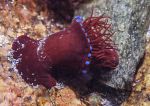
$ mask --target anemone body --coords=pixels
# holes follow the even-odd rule
[[[118,55],[116,50],[111,39],[111,37],[113,34],[110,29],[110,25],[106,22],[107,18],[102,16],[98,17],[91,17],[87,18],[84,22],[80,19],[80,17],[75,18],[70,26],[62,31],[53,34],[47,37],[40,40],[36,40],[32,39],[25,35],[18,37],[14,42],[12,46],[14,59],[19,60],[17,64],[16,65],[16,69],[17,67],[18,71],[24,80],[28,83],[35,85],[39,84],[43,85],[48,88],[55,86],[59,77],[69,77],[71,78],[80,74],[84,74],[82,75],[87,77],[84,78],[90,79],[85,75],[89,72],[92,73],[92,70],[97,69],[105,68],[109,68],[111,70],[115,68],[118,64]]]

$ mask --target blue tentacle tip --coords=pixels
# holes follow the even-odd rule
[[[83,17],[81,16],[75,16],[75,18],[74,18],[77,22],[82,23],[83,21]]]
[[[90,48],[91,52],[93,48],[92,47],[91,45]]]
[[[90,61],[86,61],[85,64],[88,65],[90,64]]]
[[[88,57],[91,57],[91,53],[90,54],[89,52]]]

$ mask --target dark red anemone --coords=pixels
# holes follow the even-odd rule
[[[96,67],[97,69],[106,68],[113,69],[117,66],[119,61],[117,52],[111,39],[111,38],[113,34],[111,31],[111,25],[107,23],[108,18],[102,15],[103,16],[97,17],[91,17],[87,18],[84,22],[78,22],[77,19],[74,19],[71,25],[67,28],[57,33],[55,33],[40,40],[35,40],[30,38],[26,35],[21,36],[17,38],[14,42],[12,46],[14,59],[19,60],[15,67],[19,70],[18,71],[24,80],[28,83],[35,85],[39,84],[43,85],[48,88],[55,86],[59,77],[67,77],[71,79],[80,73],[87,75],[86,74],[91,71],[90,67]]]

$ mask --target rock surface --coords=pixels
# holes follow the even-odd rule
[[[87,4],[82,5],[76,12],[75,14],[78,15],[84,16],[86,17],[91,15],[92,8],[94,8],[94,14],[92,15],[99,15],[104,13],[109,16],[111,17],[111,21],[113,28],[114,33],[115,31],[114,40],[118,46],[120,58],[120,63],[118,67],[118,68],[113,71],[112,70],[112,74],[109,79],[111,79],[106,82],[106,85],[116,88],[130,90],[134,76],[136,72],[137,67],[140,61],[144,54],[145,48],[145,38],[144,33],[147,32],[148,26],[150,22],[150,1],[148,0],[98,0],[93,0],[93,1]]]
[[[142,65],[139,69],[134,81],[133,86],[132,92],[130,96],[122,105],[123,106],[150,106],[150,66],[149,68],[150,64],[150,42],[148,41],[147,45],[146,47],[146,51],[143,63]],[[149,40],[150,35],[150,34],[148,34],[148,39],[149,41],[150,39]]]

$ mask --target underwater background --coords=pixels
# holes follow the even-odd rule
[[[150,1],[148,0],[0,0],[0,106],[150,106],[150,37]],[[40,39],[52,34],[60,31],[67,27],[71,24],[72,19],[76,16],[80,16],[84,19],[92,15],[95,16],[105,15],[110,17],[109,22],[112,26],[112,30],[114,33],[113,40],[117,46],[119,57],[119,65],[113,70],[108,73],[108,72],[104,70],[100,70],[100,76],[96,77],[96,81],[92,81],[90,85],[86,86],[79,82],[75,80],[69,84],[59,84],[59,87],[52,87],[50,90],[41,85],[37,86],[33,86],[25,82],[22,78],[17,72],[17,70],[15,67],[16,64],[13,60],[12,53],[11,55],[13,41],[18,37],[25,34],[29,35],[30,38],[36,39]]]

